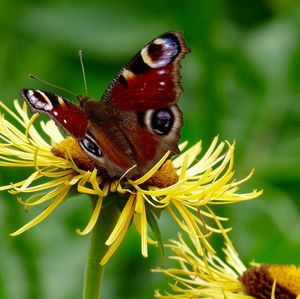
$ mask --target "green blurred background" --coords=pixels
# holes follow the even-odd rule
[[[182,80],[185,91],[179,103],[184,115],[185,123],[181,140],[189,140],[191,145],[201,138],[206,149],[214,136],[219,135],[221,140],[236,141],[235,166],[237,179],[243,178],[254,167],[256,171],[252,179],[243,186],[242,191],[247,192],[255,188],[264,190],[263,196],[258,199],[217,209],[219,214],[228,216],[233,229],[230,236],[245,264],[254,259],[258,262],[300,264],[300,204],[299,199],[300,170],[300,136],[299,132],[300,116],[300,8],[299,1],[278,0],[168,1],[149,0],[143,1],[48,1],[0,1],[0,99],[12,108],[12,99],[17,98],[20,89],[25,87],[38,88],[56,91],[28,78],[27,74],[32,73],[77,93],[84,93],[78,50],[83,50],[89,94],[92,98],[99,98],[112,78],[127,61],[150,40],[165,31],[177,29],[184,31],[185,38],[192,51],[182,62]],[[15,196],[2,191],[0,205],[0,298],[16,299],[23,298],[81,298],[83,277],[89,238],[76,236],[75,229],[84,227],[90,217],[90,205],[87,198],[82,196],[70,200],[61,205],[47,220],[17,238],[7,236],[43,210],[37,208],[25,213],[23,208],[17,202]],[[142,259],[140,251],[140,238],[132,226],[120,248],[106,266],[102,298],[152,298],[154,288],[166,289],[169,279],[162,275],[150,273],[150,269],[161,265],[158,250],[150,247],[148,259]],[[0,182],[4,184],[25,178],[31,170],[1,169]],[[167,213],[163,213],[160,222],[164,241],[176,236],[177,227]],[[222,244],[221,238],[214,238],[215,247]]]

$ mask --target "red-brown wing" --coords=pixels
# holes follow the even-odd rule
[[[165,155],[167,151],[170,151],[170,157],[179,153],[178,144],[180,137],[180,132],[183,124],[182,114],[177,105],[173,105],[170,107],[159,110],[153,110],[153,109],[143,112],[137,114],[133,112],[121,112],[119,121],[118,122],[118,126],[126,138],[133,152],[137,166],[138,176],[142,176],[146,173]],[[163,124],[169,124],[169,126],[155,127],[152,120],[158,117],[163,117],[167,115],[171,117]]]
[[[47,92],[38,90],[30,89],[21,89],[20,95],[27,103],[32,113],[40,113],[45,114],[49,117],[53,119],[58,126],[62,128],[65,133],[72,136],[77,139],[80,139],[84,137],[87,129],[88,121],[83,110],[79,107],[71,102],[60,96]]]
[[[97,146],[101,151],[101,155],[96,156],[92,153],[90,153],[83,145],[83,148],[91,159],[95,161],[98,165],[106,170],[107,174],[111,177],[121,177],[125,173],[128,172],[126,176],[127,177],[131,177],[138,174],[136,166],[129,173],[128,169],[133,167],[136,163],[132,150],[123,134],[116,125],[113,119],[107,121],[102,124],[98,124],[93,122],[91,124],[84,140],[89,139],[89,143],[91,142],[97,145]],[[82,145],[82,141],[78,142]]]
[[[123,134],[118,128],[112,118],[106,116],[101,104],[90,99],[88,102],[89,109],[83,109],[60,96],[44,91],[29,89],[22,89],[20,95],[28,104],[32,113],[42,113],[53,119],[58,126],[67,134],[77,139],[81,147],[91,159],[95,161],[99,168],[105,169],[108,175],[112,177],[120,177],[130,168],[136,163],[126,139]],[[127,176],[130,177],[137,174],[137,169],[133,169]]]
[[[180,62],[184,55],[190,52],[186,44],[180,31],[170,31],[159,36],[152,41],[141,50],[119,73],[109,85],[102,98],[102,103],[117,110],[130,111],[143,111],[151,109],[160,109],[171,105],[177,103],[182,91],[180,79]]]
[[[108,87],[103,96],[101,102],[109,110],[113,111],[118,126],[126,138],[135,157],[139,176],[144,174],[157,163],[168,150],[170,151],[170,156],[179,153],[178,144],[180,137],[180,132],[183,125],[182,114],[176,104],[182,92],[180,73],[180,62],[184,55],[190,52],[184,40],[181,32],[177,31],[170,31],[159,36],[152,41],[147,45],[121,70]]]

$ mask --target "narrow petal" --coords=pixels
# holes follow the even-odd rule
[[[27,207],[35,206],[43,203],[51,199],[52,199],[59,194],[66,188],[64,184],[61,185],[55,189],[43,196],[38,200],[34,202],[30,203],[24,202],[20,200],[18,201],[22,204]]]
[[[155,190],[153,190],[154,188],[153,189],[148,191],[149,190],[144,190],[142,189],[138,186],[134,186],[137,190],[144,193],[144,194],[157,197],[166,195],[174,192],[180,189],[181,186],[183,185],[184,181],[180,181],[175,184],[171,186],[164,188],[155,188]]]
[[[142,254],[144,257],[148,257],[147,237],[147,224],[146,211],[144,203],[143,204],[140,215],[141,215],[141,242]]]
[[[193,239],[195,242],[195,246],[197,250],[197,251],[202,257],[203,253],[203,250],[200,244],[197,233],[195,229],[196,224],[195,224],[193,219],[190,216],[190,215],[184,207],[184,206],[179,203],[175,201],[173,201],[173,203],[176,208],[179,212],[180,213],[189,229],[191,236],[192,234]]]
[[[138,215],[136,214],[134,214],[133,221],[136,228],[140,235],[142,234],[141,231],[141,222]],[[147,242],[152,245],[156,245],[157,243],[158,242],[153,240],[147,236]]]
[[[127,231],[129,225],[134,213],[134,205],[131,205],[129,212],[121,230],[114,242],[109,249],[105,255],[102,259],[100,263],[100,265],[104,265],[114,253],[117,249],[121,243]]]
[[[136,198],[135,211],[137,213],[141,214],[143,212],[144,206],[144,201],[142,195],[142,193],[141,192],[137,192]]]
[[[186,176],[186,171],[188,166],[189,156],[190,155],[185,155],[185,157],[182,163],[181,170],[180,168],[179,181],[185,180],[184,179]],[[196,157],[193,157],[193,161],[195,158]]]
[[[96,223],[100,213],[102,205],[103,199],[103,198],[99,196],[98,200],[94,209],[91,217],[89,222],[86,227],[82,232],[78,229],[76,230],[77,234],[82,236],[88,234],[94,227]]]
[[[142,184],[148,180],[160,167],[166,160],[168,157],[170,153],[170,151],[168,151],[160,160],[149,172],[142,177],[134,181],[129,180],[129,182],[133,185],[138,185]]]
[[[67,194],[70,188],[70,186],[66,186],[64,191],[45,209],[42,213],[25,225],[19,229],[15,232],[9,235],[13,236],[16,236],[31,228],[39,223],[51,214],[56,208],[63,200]]]
[[[68,182],[68,180],[72,178],[72,174],[71,174],[64,177],[61,177],[55,180],[50,181],[42,184],[31,187],[27,187],[26,189],[19,188],[15,188],[15,189],[18,193],[21,192],[26,192],[26,193],[30,192],[34,192],[39,191],[59,185],[63,184],[64,182]]]
[[[205,206],[206,208],[213,217],[217,225],[222,233],[223,236],[227,243],[232,249],[235,253],[236,254],[237,254],[230,240],[231,239],[229,239],[227,234],[222,226],[222,225],[213,212],[207,205]]]
[[[52,142],[52,146],[59,143],[64,140],[64,138],[58,129],[54,122],[54,121],[51,120],[46,122],[41,121],[41,127],[46,134],[51,138]]]
[[[131,194],[122,212],[114,229],[111,234],[107,240],[105,244],[109,246],[110,245],[115,242],[115,241],[126,225],[127,222],[130,217],[130,221],[131,220],[132,214],[132,207],[134,210],[135,206],[135,200],[136,196],[133,194]]]
[[[95,168],[92,173],[89,180],[92,184],[93,188],[99,196],[103,197],[104,196],[103,192],[99,187],[99,182],[97,180],[97,169]]]
[[[202,143],[201,141],[197,143],[189,149],[183,153],[173,160],[173,164],[175,168],[180,168],[183,163],[184,160],[187,155],[190,157],[188,165],[189,163],[189,165],[193,162],[194,162],[195,157],[201,152],[202,148],[201,143]]]
[[[24,127],[26,127],[26,126],[22,120],[11,110],[1,102],[0,103],[0,107],[3,109],[7,112]]]
[[[85,185],[89,180],[91,176],[91,174],[88,170],[79,182],[77,188],[78,192],[88,194],[96,195],[97,193],[98,192],[93,189],[85,187]]]

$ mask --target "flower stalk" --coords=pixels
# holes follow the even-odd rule
[[[114,227],[118,219],[120,212],[117,206],[112,202],[103,208],[91,233],[89,250],[87,263],[86,267],[84,287],[83,299],[96,299],[100,298],[101,286],[104,268],[99,262],[103,257],[106,253],[109,247],[105,243]],[[94,197],[91,197],[92,207],[93,205],[93,210],[95,209],[97,202]]]

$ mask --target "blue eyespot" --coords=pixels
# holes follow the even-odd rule
[[[157,110],[152,114],[151,125],[152,128],[154,132],[158,135],[166,135],[169,133],[173,126],[174,120],[174,116],[171,110],[167,108],[165,109]]]
[[[153,68],[157,68],[165,66],[174,60],[179,53],[180,52],[180,48],[179,43],[172,39],[167,37],[163,37],[165,38],[158,38],[151,43],[147,48],[147,53],[151,60],[151,65],[149,65]]]

